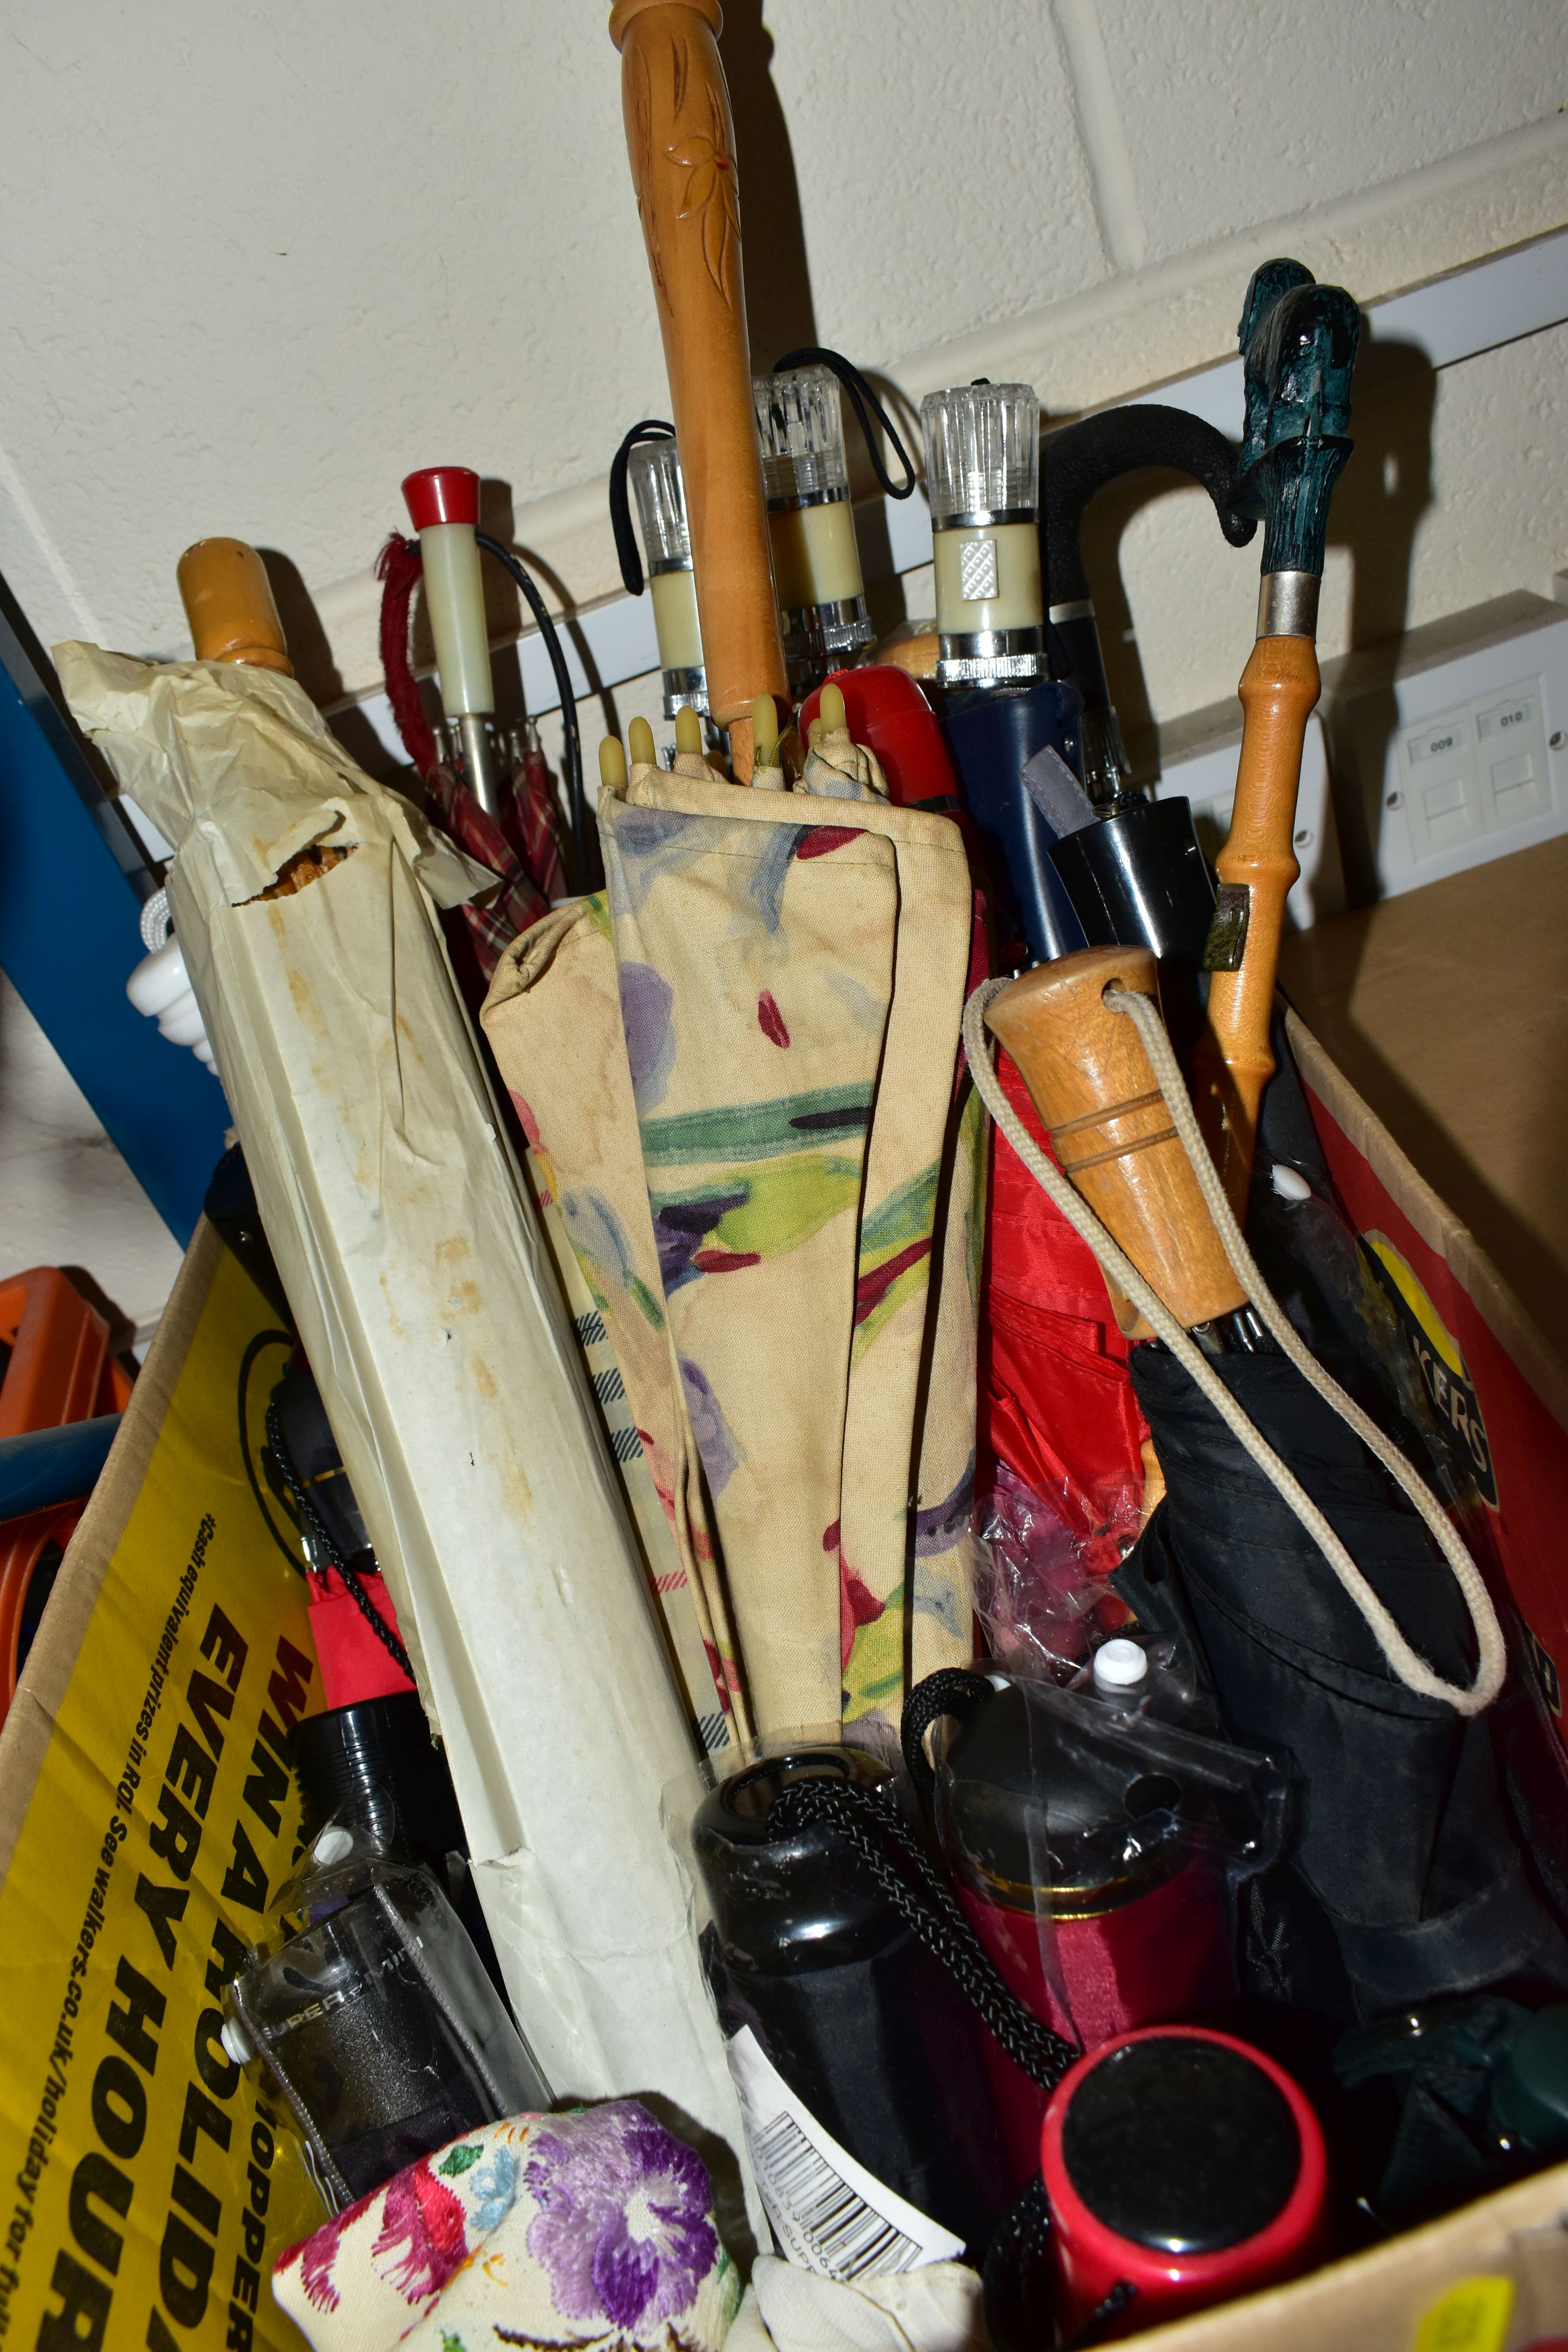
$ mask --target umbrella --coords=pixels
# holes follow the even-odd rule
[[[957,1030],[971,956],[972,898],[963,842],[947,818],[889,804],[876,762],[840,724],[825,727],[794,791],[776,764],[758,772],[773,789],[737,793],[689,747],[670,771],[610,759],[599,795],[607,893],[552,917],[503,960],[484,1017],[497,1061],[542,1155],[584,1277],[602,1309],[693,1588],[702,1594],[720,1684],[742,1719],[764,1730],[898,1707],[909,1678],[968,1655],[980,1137],[970,1094],[955,1087]]]
[[[933,533],[940,655],[936,675],[940,715],[966,807],[997,873],[990,894],[1009,938],[1021,932],[1033,957],[1052,957],[1081,944],[1083,934],[1047,856],[1055,829],[1024,781],[1026,767],[1049,753],[1070,772],[1077,768],[1078,691],[1048,677],[1038,543],[1039,406],[1031,385],[980,383],[929,394],[921,407]]]
[[[786,699],[787,680],[773,583],[742,278],[738,180],[728,92],[714,37],[721,14],[711,0],[617,0],[610,16],[610,34],[621,54],[623,109],[628,152],[660,323],[689,524],[710,716],[730,736],[735,778],[750,779],[752,710],[759,692]]]
[[[481,904],[469,899],[461,909],[468,943],[464,963],[471,963],[477,1002],[504,946],[545,913],[552,900],[567,891],[564,827],[543,756],[531,740],[510,762],[499,762],[489,729],[480,728],[493,805],[487,805],[470,780],[468,769],[441,758],[415,681],[409,656],[409,606],[424,569],[420,544],[394,531],[382,550],[376,570],[384,583],[380,630],[382,657],[388,696],[405,748],[426,785],[430,810],[468,854],[499,878],[502,887]],[[433,610],[442,593],[434,578],[425,589]],[[457,939],[448,924],[448,944],[456,948]]]
[[[785,629],[784,645],[792,691],[803,697],[820,686],[829,670],[848,667],[871,646],[876,634],[867,604],[853,519],[838,387],[848,392],[879,485],[894,500],[911,497],[916,485],[915,471],[891,421],[864,375],[840,353],[813,345],[791,351],[777,360],[773,374],[754,379],[753,390],[762,449],[776,593]],[[896,483],[889,474],[872,428],[872,413],[902,462],[902,479]]]
[[[76,645],[58,649],[58,667],[76,716],[176,850],[169,883],[176,929],[226,1086],[279,1273],[431,1714],[438,1722],[514,2006],[553,2086],[579,2096],[657,2088],[710,2130],[737,2137],[736,2101],[701,1987],[682,1882],[658,1818],[659,1787],[694,1762],[693,1726],[566,1313],[437,931],[437,913],[489,880],[407,804],[356,769],[281,662],[153,665]]]
[[[671,719],[684,705],[706,712],[708,698],[690,540],[679,461],[673,426],[660,419],[643,419],[626,433],[612,462],[609,479],[610,516],[623,583],[628,595],[640,597],[648,583],[662,677],[664,717]],[[647,556],[647,583],[631,520],[631,502],[635,496]]]
[[[1204,1146],[1159,1014],[1152,960],[1145,951],[1090,950],[1009,984],[989,982],[966,1011],[965,1043],[977,1087],[1026,1161],[1162,1346],[1135,1346],[1131,1372],[1165,1474],[1167,1495],[1116,1580],[1142,1620],[1193,1642],[1233,1735],[1295,1767],[1300,1805],[1288,1875],[1254,1909],[1254,1979],[1277,1997],[1325,2014],[1372,2014],[1394,2003],[1517,1978],[1568,1982],[1568,1948],[1536,1897],[1501,1804],[1485,1713],[1502,1689],[1504,1639],[1481,1576],[1435,1497],[1378,1428],[1314,1362],[1261,1282]],[[1060,1154],[1060,1170],[1030,1145],[987,1066],[983,1020],[1008,1045]]]
[[[1078,687],[1083,704],[1079,730],[1083,782],[1096,809],[1109,808],[1124,795],[1130,769],[1108,687],[1091,592],[1079,546],[1083,516],[1090,500],[1118,477],[1145,467],[1170,467],[1187,473],[1208,492],[1226,539],[1238,548],[1254,537],[1257,522],[1234,506],[1236,450],[1224,435],[1190,412],[1151,403],[1101,411],[1047,436],[1042,449],[1042,523],[1052,671]]]
[[[1359,336],[1359,310],[1343,289],[1318,285],[1300,263],[1279,259],[1261,266],[1249,282],[1238,332],[1245,370],[1246,429],[1238,467],[1237,504],[1266,523],[1257,640],[1239,685],[1244,726],[1232,822],[1218,864],[1221,899],[1206,960],[1211,972],[1205,1026],[1194,1057],[1194,1096],[1201,1123],[1235,1211],[1245,1208],[1262,1090],[1275,1066],[1269,1035],[1283,906],[1300,869],[1291,845],[1305,727],[1320,691],[1315,635],[1330,497],[1352,446],[1346,436],[1351,380]]]

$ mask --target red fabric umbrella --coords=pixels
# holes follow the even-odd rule
[[[1143,1478],[1141,1447],[1148,1429],[1130,1384],[1128,1345],[1115,1323],[1102,1274],[1091,1252],[1023,1165],[1005,1139],[994,1131],[988,1243],[981,1339],[981,1419],[993,1457],[1039,1495],[1082,1546],[1089,1572],[1108,1576],[1138,1530]],[[1004,1053],[997,1066],[1008,1098],[1042,1150],[1051,1149],[1016,1069]]]

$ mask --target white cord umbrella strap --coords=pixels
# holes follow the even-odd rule
[[[982,983],[967,1001],[963,1027],[965,1054],[977,1090],[994,1121],[1020,1159],[1159,1338],[1163,1341],[1309,1533],[1372,1632],[1394,1675],[1408,1688],[1470,1716],[1492,1704],[1506,1674],[1506,1645],[1490,1596],[1468,1550],[1436,1499],[1395,1447],[1306,1349],[1270,1293],[1239,1231],[1200,1132],[1158,1008],[1151,998],[1114,986],[1104,995],[1107,1007],[1135,1021],[1152,1071],[1238,1280],[1271,1336],[1310,1384],[1375,1454],[1414,1504],[1458,1580],[1476,1631],[1479,1654],[1476,1680],[1468,1689],[1446,1681],[1412,1647],[1318,1506],[1242,1409],[1205,1356],[1065,1176],[1037,1147],[1010,1105],[996,1076],[984,1025],[985,1009],[1008,982],[1001,978]]]

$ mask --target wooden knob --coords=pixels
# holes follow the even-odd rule
[[[291,677],[293,672],[281,624],[265,569],[254,548],[237,540],[219,537],[203,540],[187,549],[179,561],[176,579],[198,659],[260,667]]]
[[[788,704],[787,682],[773,588],[742,278],[738,179],[728,92],[714,37],[722,18],[715,0],[617,0],[610,19],[611,35],[622,54],[622,95],[627,148],[660,323],[687,507],[710,706],[715,723],[730,730],[736,774],[750,778],[752,708],[761,693]]]
[[[1246,1303],[1132,1022],[1107,1007],[1103,994],[1112,982],[1158,1001],[1156,960],[1144,949],[1094,948],[1038,966],[1003,991],[987,1009],[987,1024],[1019,1069],[1064,1171],[1169,1310],[1188,1328],[1237,1309]]]

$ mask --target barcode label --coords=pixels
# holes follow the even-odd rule
[[[801,2266],[836,2280],[901,2272],[962,2255],[963,2243],[877,2179],[828,2134],[773,2066],[749,2026],[730,2040],[728,2053],[742,2106],[748,2152],[763,2202],[784,2253]]]

